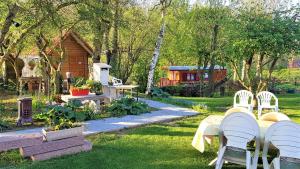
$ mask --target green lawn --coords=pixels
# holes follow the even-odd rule
[[[161,124],[156,124],[138,128],[126,130],[121,132],[95,135],[87,138],[94,144],[92,151],[75,155],[67,156],[42,162],[33,162],[21,158],[16,151],[0,154],[0,168],[6,166],[16,166],[16,168],[34,168],[49,169],[70,168],[91,169],[95,168],[100,169],[172,169],[176,168],[181,169],[211,169],[207,165],[210,161],[216,157],[217,147],[218,145],[216,141],[211,148],[207,148],[206,152],[202,154],[196,150],[191,145],[192,139],[200,121],[210,114],[223,114],[223,109],[231,105],[232,101],[231,97],[223,98],[180,98],[207,104],[210,108],[212,106],[217,107],[197,116],[173,122]],[[300,94],[296,95],[279,95],[279,100],[280,108],[283,112],[288,114],[295,121],[300,122]],[[232,169],[245,168],[241,166],[227,164],[224,168]]]

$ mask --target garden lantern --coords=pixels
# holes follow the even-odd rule
[[[33,124],[32,115],[32,98],[21,98],[19,99],[18,100],[18,117],[17,126],[20,126],[24,124],[25,123],[29,123]]]

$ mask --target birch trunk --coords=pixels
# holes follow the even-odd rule
[[[165,31],[165,22],[164,17],[163,15],[163,20],[162,24],[158,37],[155,48],[152,59],[150,66],[150,69],[148,75],[148,79],[146,91],[146,94],[148,94],[152,91],[151,90],[153,83],[154,74],[158,59],[159,58],[160,50],[162,44]]]

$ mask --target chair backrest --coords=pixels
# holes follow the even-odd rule
[[[238,104],[241,105],[248,106],[248,105],[252,105],[253,99],[253,94],[249,91],[245,90],[241,90],[237,92],[236,91],[234,98],[234,105]],[[237,97],[239,101],[239,103],[237,101]],[[250,99],[250,104],[249,102]]]
[[[114,77],[112,77],[112,80],[113,86],[119,86],[123,84],[121,79],[118,79]]]
[[[257,146],[259,146],[260,130],[257,122],[254,117],[246,113],[240,112],[236,112],[238,113],[232,113],[225,117],[221,123],[220,128],[220,136],[222,137],[224,136],[227,140],[226,146],[229,146],[243,149],[247,149],[247,144],[251,141],[255,139]]]
[[[280,156],[280,157],[284,157],[295,158],[300,159],[300,132],[299,134],[300,129],[300,125],[297,124],[291,121],[280,121],[273,124],[273,125],[269,127],[265,135],[265,143],[269,142],[273,145],[279,150]],[[264,144],[267,145],[269,144]]]
[[[271,102],[273,98],[274,99],[276,107],[277,105],[278,107],[278,100],[276,96],[272,93],[267,91],[261,91],[263,92],[259,92],[256,97],[257,97],[258,102],[258,106],[267,107],[271,106]]]

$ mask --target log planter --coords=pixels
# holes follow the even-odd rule
[[[84,127],[85,126],[79,126],[81,127],[77,127],[68,129],[54,131],[50,131],[46,129],[42,129],[43,137],[44,135],[45,140],[50,141],[58,140],[68,138],[77,136],[81,136],[83,135]]]

